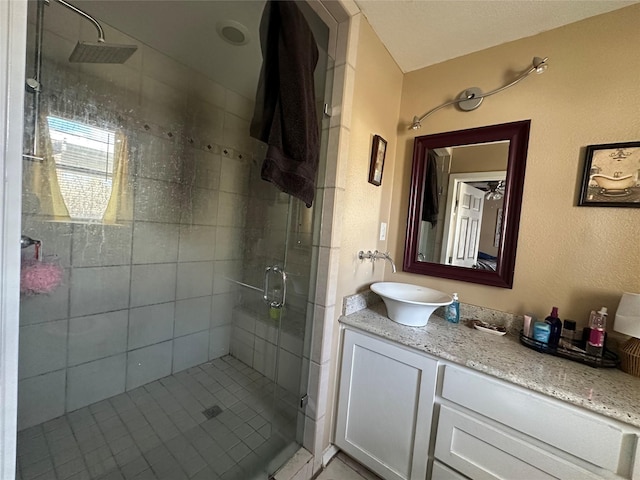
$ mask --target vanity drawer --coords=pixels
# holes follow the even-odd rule
[[[628,473],[636,439],[635,433],[621,424],[546,398],[541,395],[519,387],[511,386],[475,373],[446,365],[441,397],[458,404],[592,464],[610,471],[624,475]]]
[[[466,480],[468,478],[452,470],[438,461],[434,461],[432,471],[431,480]]]
[[[529,443],[523,438],[512,435],[494,426],[471,414],[466,414],[443,405],[440,410],[434,455],[436,459],[455,469],[470,478],[477,480],[519,479],[536,480],[564,479],[571,480],[594,480],[603,478],[549,452]],[[434,461],[434,472],[442,476],[433,478],[449,479],[464,478],[454,472],[443,472],[436,470]]]

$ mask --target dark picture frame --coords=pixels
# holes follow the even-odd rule
[[[372,143],[369,177],[368,182],[379,187],[381,184],[387,146],[387,141],[378,135],[374,135]]]
[[[584,167],[578,206],[623,207],[640,207],[640,141],[635,142],[613,143],[586,146],[586,150]]]

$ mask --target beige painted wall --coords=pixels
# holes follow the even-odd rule
[[[640,4],[626,8],[409,73],[404,76],[390,218],[390,250],[399,263],[403,256],[413,140],[417,133],[406,129],[412,118],[455,96],[467,87],[478,86],[486,91],[498,87],[526,68],[533,56],[549,56],[549,68],[544,75],[529,77],[511,89],[486,99],[480,108],[472,112],[461,112],[452,107],[445,108],[423,122],[419,135],[529,119],[531,126],[514,284],[512,290],[404,273],[393,275],[386,269],[384,279],[418,284],[460,294],[461,301],[515,313],[531,311],[544,318],[554,305],[559,307],[560,317],[585,322],[590,310],[607,304],[613,316],[622,291],[640,292],[640,209],[576,207],[583,166],[585,145],[640,140],[640,91],[638,87],[640,60],[637,49],[640,44]]]
[[[342,232],[337,304],[341,305],[342,297],[367,288],[371,282],[382,280],[386,264],[379,260],[375,262],[358,260],[357,253],[361,250],[388,250],[387,241],[379,241],[380,221],[389,222],[392,190],[394,183],[396,139],[403,75],[366,20],[361,18],[353,100],[346,187],[344,195]],[[372,141],[374,134],[381,135],[388,143],[381,187],[368,183]]]

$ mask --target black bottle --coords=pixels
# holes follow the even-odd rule
[[[558,307],[553,307],[550,315],[545,318],[545,322],[550,325],[551,330],[548,343],[550,347],[556,348],[558,345],[561,333],[562,327],[562,321],[558,317]]]

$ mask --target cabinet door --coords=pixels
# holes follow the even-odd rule
[[[528,443],[525,439],[515,436],[500,428],[485,422],[480,418],[457,411],[441,404],[435,446],[435,457],[441,462],[450,466],[470,478],[478,480],[518,479],[539,480],[563,479],[568,480],[595,480],[603,478],[547,451]],[[606,477],[612,478],[613,474]]]
[[[422,480],[426,478],[437,365],[436,361],[414,352],[391,344],[377,338],[345,329],[336,428],[336,444],[345,452],[387,480]]]

